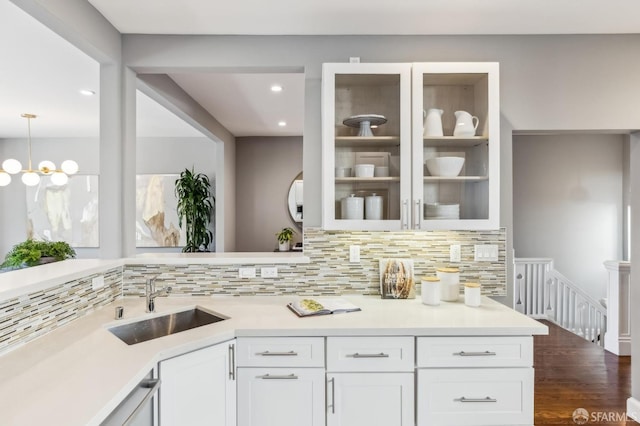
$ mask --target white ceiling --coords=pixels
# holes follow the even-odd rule
[[[227,1],[198,0],[89,0],[120,32],[154,34],[475,34],[567,34],[640,33],[640,3],[636,0],[376,0],[246,0]]]
[[[123,33],[208,34],[495,34],[640,33],[640,0],[405,0],[393,2],[386,0],[244,0],[224,3],[210,0],[88,0]],[[96,137],[99,133],[99,95],[88,97],[79,94],[80,89],[99,90],[99,64],[31,17],[8,0],[0,0],[0,55],[3,64],[0,68],[0,138],[25,137],[27,121],[19,116],[27,112],[39,115],[32,125],[33,137]],[[301,135],[303,124],[304,80],[303,75],[192,74],[171,74],[169,76],[236,136],[269,135]],[[138,95],[138,136],[193,136],[201,134],[146,96]],[[267,90],[276,77],[286,89],[276,96]],[[285,120],[288,124],[284,129],[277,126],[279,120]]]

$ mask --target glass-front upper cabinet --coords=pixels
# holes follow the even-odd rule
[[[323,171],[323,225],[325,229],[366,230],[388,230],[409,229],[411,225],[411,111],[411,64],[331,63],[323,65],[322,109]]]
[[[412,228],[417,229],[497,229],[499,225],[499,157],[500,138],[499,105],[499,63],[414,63],[412,67],[413,177],[412,188]]]

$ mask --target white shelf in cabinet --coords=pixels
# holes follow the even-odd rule
[[[477,182],[484,181],[488,180],[488,176],[459,176],[453,177],[431,176],[427,176],[423,178],[425,183],[454,183],[473,182]]]
[[[400,140],[399,136],[375,136],[371,137],[353,136],[337,136],[335,139],[335,147],[357,147],[359,146],[374,147],[398,146],[400,144]]]
[[[488,142],[488,138],[485,136],[463,137],[446,136],[439,137],[427,137],[423,138],[424,144],[425,146],[434,147],[446,147],[450,146],[461,147],[471,147],[480,145]]]
[[[345,184],[354,183],[383,183],[400,182],[400,177],[346,177],[342,178],[335,178],[335,183],[337,184],[341,183]]]

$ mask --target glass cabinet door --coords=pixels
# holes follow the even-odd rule
[[[410,227],[411,166],[411,97],[410,84],[411,64],[323,64],[323,222],[325,229],[380,230],[406,229]]]
[[[499,225],[499,144],[498,63],[425,63],[412,65],[413,97],[413,195],[412,200],[413,228],[418,229],[497,229]]]

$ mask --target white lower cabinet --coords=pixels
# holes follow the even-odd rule
[[[328,373],[327,378],[327,426],[358,426],[363,425],[408,426],[414,426],[414,373]]]
[[[223,426],[236,426],[236,387],[234,359],[235,340],[208,347],[163,361],[159,363],[159,376],[161,380],[161,385],[159,393],[159,426],[194,426],[198,425]]]
[[[359,426],[363,425],[414,426],[415,410],[414,373],[415,363],[414,336],[350,336],[348,337],[327,337],[327,426]]]
[[[433,336],[435,337],[417,337],[417,426],[463,425],[479,425],[533,425],[534,413],[533,406],[534,394],[533,344],[532,336],[469,336],[461,337]]]
[[[323,337],[238,337],[238,426],[325,426],[325,346]]]
[[[533,368],[506,368],[450,369],[442,368],[440,369],[418,369],[417,388],[418,400],[417,405],[418,426],[451,425],[533,425]]]
[[[324,368],[293,368],[247,367],[238,369],[238,426],[323,426],[325,422],[324,409],[325,405]]]

